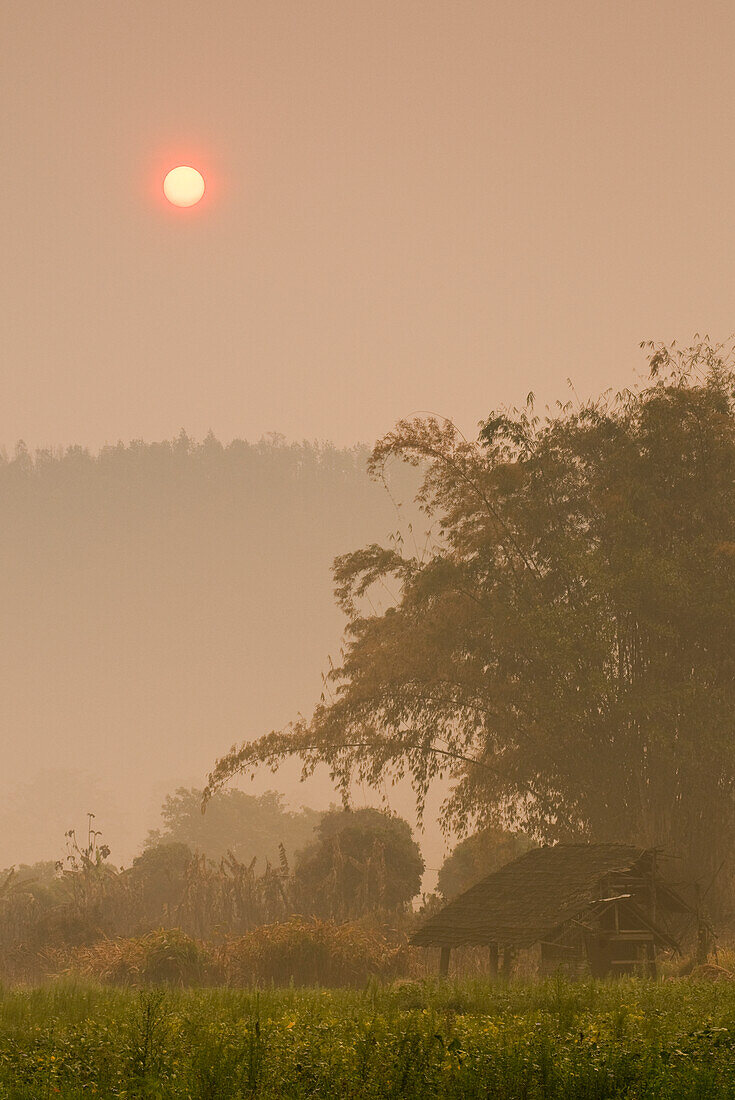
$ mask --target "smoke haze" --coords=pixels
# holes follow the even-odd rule
[[[196,437],[259,439],[275,429],[291,439],[373,442],[400,417],[427,410],[451,417],[467,433],[502,402],[565,399],[568,376],[581,397],[633,382],[638,340],[689,338],[697,330],[724,337],[732,328],[732,185],[735,151],[734,7],[713,2],[606,0],[423,0],[293,0],[259,4],[236,0],[77,0],[72,4],[7,2],[0,11],[4,218],[0,278],[4,355],[0,444],[99,448],[125,440],[95,459],[81,449],[33,460],[22,451],[0,469],[3,751],[0,862],[50,855],[63,830],[94,808],[116,858],[128,858],[154,820],[161,798],[179,783],[200,785],[214,758],[235,740],[279,726],[315,702],[327,655],[338,648],[342,622],[333,602],[329,569],[334,555],[386,536],[397,524],[392,502],[364,476],[362,452],[275,445],[153,445],[185,428]],[[160,192],[164,173],[178,162],[198,165],[208,179],[206,200],[190,214],[166,208]],[[329,802],[329,782],[299,788],[296,769],[255,783],[280,787],[298,801]]]
[[[116,860],[129,860],[156,819],[164,795],[180,786],[201,786],[215,759],[234,742],[280,727],[316,702],[330,653],[337,659],[343,623],[332,596],[331,563],[335,554],[383,538],[403,526],[412,480],[399,471],[391,493],[370,481],[365,471],[366,449],[287,444],[276,437],[253,446],[237,441],[224,448],[213,436],[199,445],[182,435],[171,443],[109,447],[96,458],[80,448],[32,457],[22,448],[0,466],[0,601],[12,629],[3,648],[3,727],[9,732],[0,782],[0,865],[59,856],[65,829],[82,824],[87,810],[93,811]],[[284,790],[293,805],[327,806],[336,796],[325,773],[301,787],[296,764],[248,783],[247,791]]]

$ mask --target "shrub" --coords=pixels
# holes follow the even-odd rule
[[[168,983],[178,985],[190,985],[203,984],[217,977],[217,968],[209,951],[177,928],[162,928],[137,938],[103,940],[89,947],[77,948],[67,955],[64,968],[66,972],[110,984],[139,985]]]
[[[339,924],[333,922],[295,918],[287,922],[261,927],[241,937],[227,941],[221,950],[222,968],[229,983],[236,985],[272,984],[278,986],[293,984],[300,986],[314,985],[335,987],[364,985],[370,978],[391,979],[405,973],[408,955],[406,944],[395,945],[378,933],[353,923]]]

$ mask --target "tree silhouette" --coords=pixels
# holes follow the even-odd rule
[[[644,387],[580,405],[559,405],[543,419],[535,413],[531,394],[526,408],[488,416],[476,441],[465,440],[452,424],[432,418],[400,422],[372,451],[371,470],[379,478],[394,457],[426,470],[418,500],[436,526],[436,538],[424,556],[374,544],[336,560],[337,596],[349,619],[344,659],[330,676],[331,694],[307,720],[237,748],[218,763],[209,781],[213,790],[235,774],[297,752],[309,767],[324,760],[346,791],[354,779],[378,785],[388,775],[410,774],[421,807],[430,784],[443,773],[454,780],[445,816],[461,829],[477,823],[522,829],[541,840],[617,840],[664,847],[685,856],[685,871],[708,880],[732,851],[735,838],[735,646],[735,380],[730,349],[705,340],[686,350],[649,345],[650,379]],[[399,586],[395,605],[378,614],[365,610],[365,598],[382,580]]]

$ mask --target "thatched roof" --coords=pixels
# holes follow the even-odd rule
[[[572,844],[534,849],[496,871],[456,898],[423,925],[410,941],[415,945],[452,947],[466,944],[526,947],[546,938],[563,923],[581,914],[590,904],[601,899],[600,888],[606,875],[651,868],[651,852],[631,846],[615,844]]]

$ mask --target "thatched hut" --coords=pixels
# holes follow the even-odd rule
[[[503,968],[509,973],[512,956],[518,950],[540,944],[541,972],[563,969],[576,974],[588,966],[593,976],[639,973],[655,975],[657,949],[680,951],[680,933],[697,919],[694,897],[686,888],[674,886],[662,872],[662,857],[658,851],[617,844],[562,844],[531,850],[490,875],[459,896],[423,924],[410,941],[416,945],[441,947],[440,973],[447,974],[451,949],[465,945],[487,946],[490,953],[491,972],[497,972],[499,953],[503,953]]]

